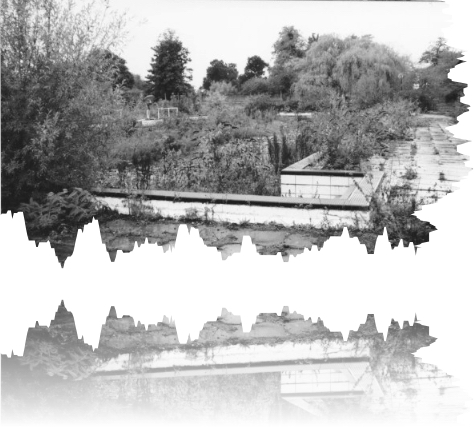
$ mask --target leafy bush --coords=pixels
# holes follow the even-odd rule
[[[101,206],[99,202],[87,191],[79,188],[75,188],[71,191],[65,190],[59,193],[49,193],[43,202],[39,203],[31,199],[29,203],[23,203],[20,207],[24,214],[28,230],[44,231],[48,231],[62,224],[79,226],[89,222],[98,212]]]
[[[259,77],[253,77],[242,84],[241,90],[241,94],[246,95],[253,95],[267,93],[269,92],[269,84],[267,79]]]
[[[384,155],[388,154],[390,147],[387,143],[391,140],[404,139],[411,139],[410,128],[412,124],[411,112],[415,109],[414,105],[407,101],[386,102],[364,110],[351,110],[343,100],[334,104],[328,112],[315,114],[311,122],[301,122],[298,128],[294,139],[289,144],[292,159],[296,162],[313,153],[319,153],[321,167],[327,169],[359,169],[362,162],[374,155]]]
[[[408,183],[401,186],[392,187],[386,186],[382,188],[381,192],[371,199],[371,228],[379,234],[383,232],[384,227],[387,227],[388,236],[390,241],[395,244],[401,239],[407,242],[412,242],[416,245],[429,240],[429,233],[435,229],[432,225],[419,219],[412,214],[419,208],[419,204],[416,199],[416,193],[412,191]]]
[[[189,92],[185,95],[175,96],[174,94],[171,98],[169,105],[173,107],[177,107],[180,113],[191,114],[196,114],[200,109],[199,97],[193,92]]]
[[[203,113],[207,115],[218,112],[224,107],[226,100],[226,96],[219,92],[216,91],[212,92],[206,97],[206,101],[203,107]]]
[[[183,158],[179,153],[170,151],[163,157],[157,166],[156,172],[157,178],[156,187],[169,190],[184,191],[184,190],[210,192],[225,193],[273,195],[279,194],[279,176],[275,174],[264,153],[262,144],[255,140],[247,140],[233,139],[221,125],[209,134],[201,151],[191,158]]]
[[[248,116],[254,117],[257,112],[278,111],[281,109],[281,103],[274,100],[267,94],[262,94],[256,96],[250,97],[246,104],[244,108],[245,112]]]
[[[1,73],[2,113],[1,118],[2,160],[2,209],[16,209],[19,203],[26,200],[35,192],[40,194],[78,186],[86,188],[93,184],[101,167],[101,158],[106,151],[107,143],[120,130],[115,124],[124,101],[120,89],[114,90],[112,85],[114,70],[101,59],[91,54],[94,48],[112,49],[123,40],[124,19],[97,3],[77,5],[73,2],[62,2],[55,0],[40,2],[29,0],[22,1],[20,6],[15,1],[2,1],[1,16],[1,36],[2,40]]]
[[[211,83],[210,88],[210,93],[218,93],[225,96],[233,95],[237,92],[235,87],[232,83],[224,81],[215,81]]]

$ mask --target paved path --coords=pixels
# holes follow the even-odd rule
[[[371,159],[372,168],[379,170],[383,169],[386,173],[385,183],[392,187],[409,185],[412,193],[421,204],[435,203],[438,199],[455,190],[459,181],[467,176],[471,168],[464,166],[469,157],[457,152],[457,146],[467,141],[454,138],[447,128],[451,123],[451,118],[440,115],[422,115],[418,117],[426,122],[426,126],[415,128],[413,141],[398,141],[393,148],[393,153],[388,160],[378,157]]]

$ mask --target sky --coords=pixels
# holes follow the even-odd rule
[[[293,25],[307,38],[313,33],[318,34],[332,33],[343,36],[372,34],[377,42],[387,44],[401,54],[409,56],[413,61],[417,61],[424,50],[442,34],[443,28],[449,25],[450,19],[446,12],[447,7],[445,3],[381,2],[336,2],[259,1],[141,0],[112,0],[111,4],[114,9],[126,11],[131,20],[128,40],[119,54],[125,59],[131,72],[146,77],[153,54],[151,48],[156,45],[159,35],[167,29],[173,29],[190,53],[192,61],[188,66],[194,70],[192,83],[197,89],[201,84],[210,62],[215,59],[237,64],[238,72],[243,72],[248,56],[259,55],[268,63],[272,62],[273,45],[283,27]]]

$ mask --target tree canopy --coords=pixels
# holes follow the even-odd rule
[[[239,76],[239,83],[242,84],[251,79],[256,78],[260,78],[264,76],[265,69],[270,65],[264,61],[260,56],[255,55],[248,58],[246,66],[244,70],[244,74]]]
[[[419,63],[426,63],[434,66],[438,65],[440,59],[444,56],[446,56],[446,53],[451,53],[452,51],[447,44],[446,39],[440,37],[424,52],[420,58]]]
[[[159,37],[158,44],[152,48],[154,54],[151,63],[151,68],[147,77],[148,86],[147,93],[154,95],[156,99],[171,99],[171,95],[183,95],[192,91],[192,87],[189,82],[192,78],[191,69],[186,66],[190,61],[189,52],[172,30],[168,30]]]
[[[346,97],[352,104],[362,107],[367,107],[390,97],[401,88],[403,77],[410,69],[409,61],[405,58],[400,56],[387,46],[373,42],[371,36],[365,36],[361,37],[353,36],[343,39],[332,35],[324,35],[311,43],[305,56],[295,67],[298,71],[298,77],[293,88],[295,94],[302,103],[324,104],[331,93]]]
[[[118,86],[124,87],[129,89],[133,88],[135,80],[134,79],[134,75],[131,73],[126,64],[126,60],[110,51],[107,50],[105,53],[105,60],[111,63],[113,83],[114,88]]]
[[[103,68],[103,72],[101,75],[109,74],[114,89],[118,87],[130,89],[133,88],[135,81],[134,75],[129,70],[125,60],[123,58],[109,50],[105,49],[98,49],[90,53],[93,61],[93,62],[102,64]]]
[[[301,34],[292,26],[282,28],[277,40],[274,45],[274,63],[270,70],[270,80],[274,92],[285,94],[289,94],[292,86],[297,78],[295,66],[297,60],[304,57],[306,48],[306,44]]]
[[[283,28],[279,35],[279,37],[273,46],[274,50],[273,52],[275,56],[275,65],[283,64],[294,58],[303,58],[306,48],[305,42],[299,31],[292,26],[288,26]]]
[[[215,59],[216,60],[211,61],[210,65],[207,69],[206,73],[206,77],[203,79],[203,83],[202,87],[207,90],[209,90],[213,82],[226,82],[234,84],[236,83],[238,75],[236,64],[232,63],[227,64],[224,61]]]
[[[419,96],[422,106],[426,109],[435,109],[437,104],[444,103],[451,104],[458,102],[463,95],[463,90],[466,86],[465,84],[453,81],[448,78],[449,71],[457,65],[463,62],[461,59],[463,53],[448,46],[445,38],[438,38],[422,55],[419,62],[430,65],[418,71],[418,75],[421,88]]]
[[[101,124],[104,116],[110,116],[115,108],[120,109],[122,101],[118,90],[114,92],[110,84],[112,74],[102,59],[90,54],[97,49],[112,50],[123,40],[126,17],[110,12],[107,1],[83,3],[80,7],[74,3],[55,0],[3,0],[1,11],[1,96],[2,210],[13,208],[36,192],[42,193],[77,186],[87,187],[93,180],[97,171],[98,155],[107,141],[111,131]]]

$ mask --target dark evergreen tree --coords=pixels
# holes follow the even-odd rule
[[[189,52],[171,29],[160,36],[157,46],[153,47],[154,55],[152,59],[150,73],[147,77],[148,88],[147,93],[155,96],[155,99],[170,99],[172,95],[184,95],[192,91],[192,86],[188,83],[192,79],[191,74],[192,70],[186,67],[190,61]]]

